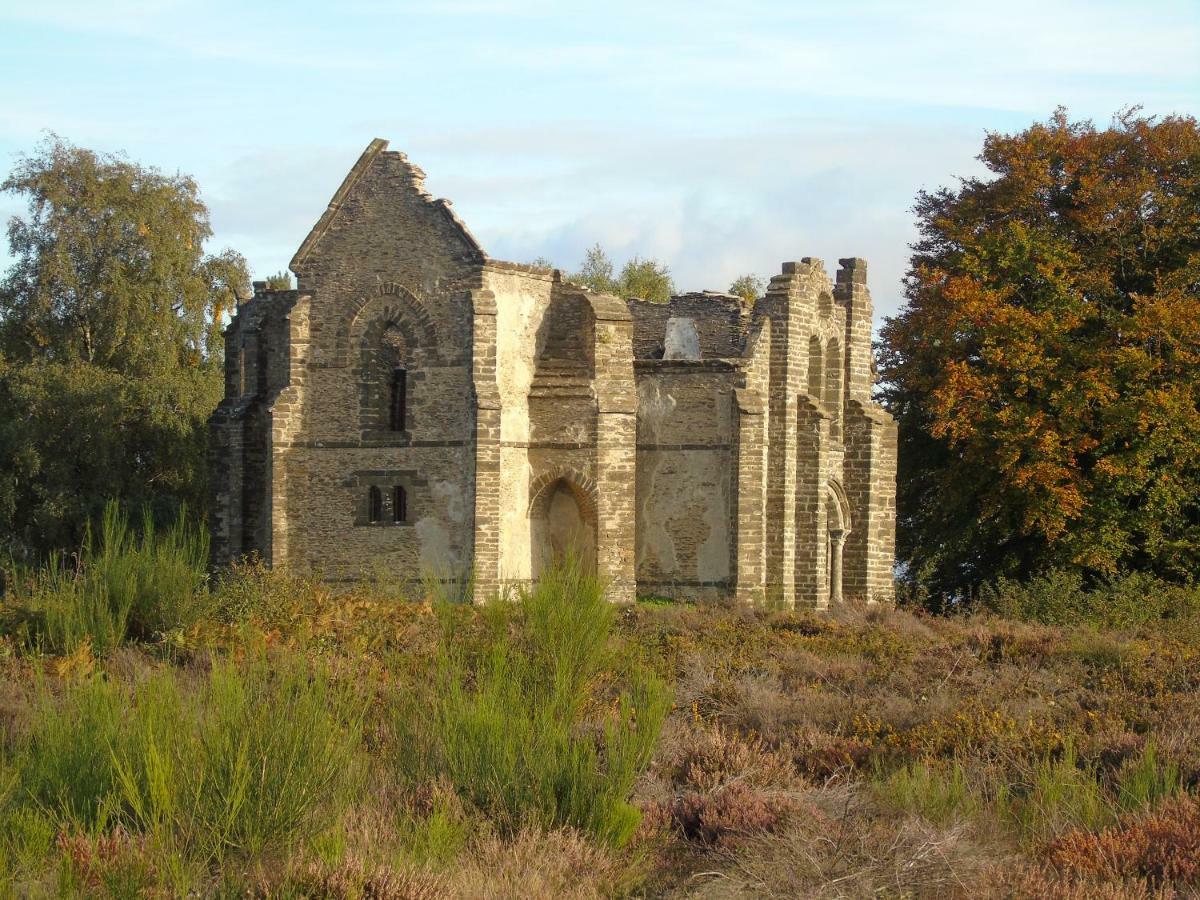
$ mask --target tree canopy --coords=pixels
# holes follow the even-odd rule
[[[1184,580],[1200,565],[1200,131],[1192,117],[1153,118],[1126,111],[1107,129],[1069,120],[1063,110],[1016,135],[988,134],[980,157],[994,177],[964,179],[957,188],[919,194],[915,209],[919,231],[906,284],[907,307],[882,328],[883,398],[900,422],[899,549],[911,576],[944,597],[1000,575],[1021,576],[1052,568],[1071,568],[1094,577],[1135,569]]]
[[[204,503],[204,424],[222,391],[221,329],[224,316],[250,287],[245,260],[232,251],[206,256],[203,245],[211,235],[207,212],[194,181],[184,175],[167,175],[118,156],[99,154],[51,136],[34,154],[21,158],[0,189],[27,199],[28,215],[11,219],[7,232],[15,262],[0,281],[0,545],[34,552],[75,545],[88,521],[110,496],[160,507]]]
[[[766,287],[766,280],[754,274],[744,274],[735,279],[730,285],[728,292],[741,298],[747,305],[751,304],[762,295]]]
[[[614,277],[615,266],[601,245],[597,243],[586,251],[583,263],[579,271],[569,276],[570,280],[584,285],[595,291],[628,298],[632,297],[659,302],[667,302],[676,290],[668,267],[657,259],[634,256],[625,264],[618,276]]]

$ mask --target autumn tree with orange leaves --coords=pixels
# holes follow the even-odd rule
[[[1127,110],[1104,131],[1059,112],[1017,135],[988,134],[980,158],[995,177],[963,180],[958,188],[920,194],[915,208],[920,233],[906,285],[907,306],[883,327],[880,366],[885,400],[900,424],[899,545],[910,578],[939,598],[961,596],[996,576],[1022,577],[1052,568],[1073,568],[1094,579],[1139,569],[1176,581],[1200,575],[1200,130],[1193,117],[1157,118]]]

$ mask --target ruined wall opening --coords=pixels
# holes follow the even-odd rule
[[[535,489],[530,508],[531,542],[531,575],[535,580],[547,569],[568,559],[575,561],[587,572],[596,572],[596,512],[594,500],[586,490],[572,478],[564,475]]]

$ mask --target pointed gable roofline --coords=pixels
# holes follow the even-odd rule
[[[290,262],[289,268],[296,273],[336,219],[346,199],[380,154],[387,150],[388,140],[376,138],[372,140],[351,169],[334,195],[323,214],[304,240]],[[433,198],[424,188],[425,172],[409,162],[404,154],[393,151],[411,173],[414,188],[423,199],[442,213],[462,238],[467,247],[469,257],[480,263],[487,261],[487,256],[478,242],[454,212],[448,200]]]

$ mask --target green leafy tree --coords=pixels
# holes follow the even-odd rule
[[[1150,118],[1130,110],[1103,131],[1088,122],[1072,123],[1061,109],[1053,118],[1014,135],[989,134],[980,157],[994,176],[919,196],[916,207],[920,234],[906,286],[908,306],[884,326],[881,365],[885,399],[900,423],[900,553],[913,577],[941,598],[963,593],[982,581],[1063,568],[1094,578],[1132,569],[1183,580],[1200,570],[1200,130],[1192,117]]]
[[[618,290],[618,284],[614,277],[614,264],[598,242],[586,251],[584,261],[580,270],[570,276],[570,280],[586,286],[595,292],[615,294]]]
[[[28,200],[28,214],[10,221],[7,236],[15,261],[0,283],[0,542],[19,552],[77,546],[85,525],[111,497],[167,512],[186,502],[191,508],[203,508],[205,421],[222,394],[221,328],[226,314],[250,285],[244,259],[232,251],[207,256],[202,247],[211,234],[207,213],[192,179],[136,165],[122,157],[94,153],[52,136],[32,155],[21,158],[0,188]]]
[[[618,283],[618,295],[625,297],[632,297],[664,303],[668,301],[674,292],[674,286],[668,266],[653,259],[645,259],[635,256],[623,267]]]
[[[751,304],[763,294],[766,284],[765,280],[753,274],[744,274],[735,279],[728,288],[729,293],[740,297],[747,305]]]
[[[629,260],[621,270],[619,277],[614,276],[615,267],[611,259],[598,242],[587,251],[581,269],[570,276],[570,280],[582,284],[599,293],[606,293],[625,298],[634,297],[665,303],[674,294],[674,286],[668,266],[654,259],[646,259],[636,256]]]
[[[292,276],[289,271],[282,270],[268,277],[265,284],[268,291],[284,291],[291,290],[293,286]]]

